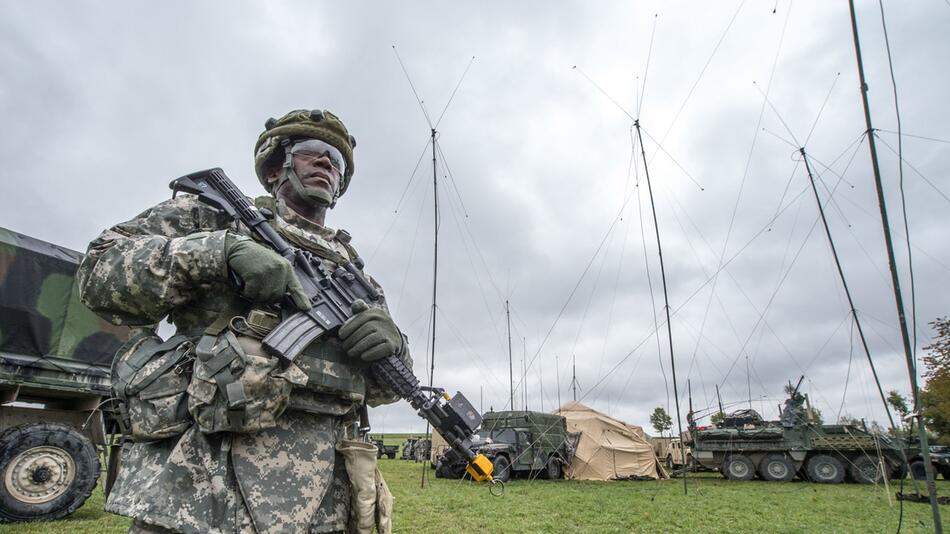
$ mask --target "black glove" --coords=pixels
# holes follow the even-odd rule
[[[229,234],[226,239],[225,251],[228,266],[244,285],[241,291],[242,296],[254,302],[269,304],[278,302],[288,295],[297,307],[303,311],[311,308],[308,298],[294,272],[291,263],[272,250],[247,238],[233,236]]]
[[[404,340],[401,333],[389,314],[383,308],[369,308],[366,303],[361,300],[357,300],[350,307],[355,314],[340,329],[338,334],[348,355],[366,361],[375,361],[392,354],[400,355],[404,349]]]

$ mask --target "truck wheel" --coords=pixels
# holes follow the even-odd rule
[[[556,480],[561,478],[562,472],[560,463],[556,457],[552,456],[548,460],[545,471],[545,478],[552,480]]]
[[[745,481],[750,480],[754,477],[755,470],[752,461],[744,455],[740,454],[733,454],[726,458],[722,468],[723,473],[729,480],[741,480]]]
[[[395,451],[391,451],[386,454],[389,459],[395,459],[396,455]]]
[[[809,459],[806,466],[806,470],[808,477],[812,482],[828,484],[834,484],[842,482],[844,478],[845,472],[843,465],[839,460],[831,456],[823,454],[819,454]]]
[[[907,464],[903,463],[900,463],[890,471],[890,480],[903,480],[907,475],[908,471]]]
[[[9,428],[0,435],[0,520],[5,522],[60,519],[72,513],[84,503],[94,488],[100,473],[99,457],[95,446],[83,435],[69,426],[51,423],[31,423]]]
[[[860,456],[854,460],[850,468],[850,472],[851,476],[855,482],[865,484],[878,483],[883,481],[884,476],[881,470],[878,457]]]
[[[796,473],[794,466],[784,454],[778,453],[768,454],[760,463],[759,468],[759,473],[762,479],[768,481],[787,482],[793,479]]]
[[[925,467],[924,462],[920,460],[916,460],[910,464],[910,469],[912,478],[919,481],[926,480],[926,471]]]
[[[503,455],[498,455],[493,461],[493,469],[492,474],[493,478],[503,482],[508,482],[511,476],[510,462],[507,457]]]

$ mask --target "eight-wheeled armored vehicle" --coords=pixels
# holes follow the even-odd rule
[[[734,480],[749,480],[757,476],[767,481],[789,481],[797,475],[817,483],[840,483],[846,479],[862,483],[877,483],[885,477],[902,478],[907,474],[905,461],[919,461],[919,448],[915,448],[904,440],[869,431],[864,425],[841,424],[827,425],[818,423],[806,395],[799,392],[797,386],[785,402],[778,421],[764,421],[758,413],[750,409],[729,413],[719,426],[700,427],[690,418],[689,445],[696,461],[703,466],[718,469],[727,478]]]

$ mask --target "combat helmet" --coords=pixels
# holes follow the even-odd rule
[[[323,110],[294,110],[277,119],[269,118],[265,123],[265,129],[260,135],[255,145],[255,169],[259,180],[269,192],[273,192],[266,180],[265,171],[273,166],[284,165],[284,174],[277,183],[287,180],[303,195],[310,197],[296,176],[290,163],[290,150],[295,140],[302,139],[316,139],[327,143],[339,150],[345,161],[345,169],[342,176],[339,190],[330,203],[331,208],[335,202],[347,189],[354,171],[353,150],[356,145],[355,138],[350,134],[341,120],[331,112]]]

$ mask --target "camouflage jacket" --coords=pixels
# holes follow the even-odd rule
[[[235,289],[229,283],[224,239],[228,232],[250,235],[247,229],[218,210],[200,202],[193,195],[180,195],[147,210],[131,220],[114,226],[92,241],[78,272],[82,300],[91,309],[114,324],[130,326],[152,326],[166,317],[180,332],[197,337],[232,303]],[[341,415],[363,400],[372,406],[394,402],[398,399],[372,381],[361,365],[346,357],[336,337],[324,337],[303,353],[316,359],[304,359],[300,365],[309,378],[308,387],[293,392],[290,407],[310,412]],[[291,243],[311,251],[331,264],[349,260],[355,254],[347,234],[315,224],[299,216],[271,197],[262,197],[255,203],[272,208],[277,214],[272,225]],[[352,386],[334,389],[333,384],[348,380]],[[411,367],[408,349],[403,357]]]

